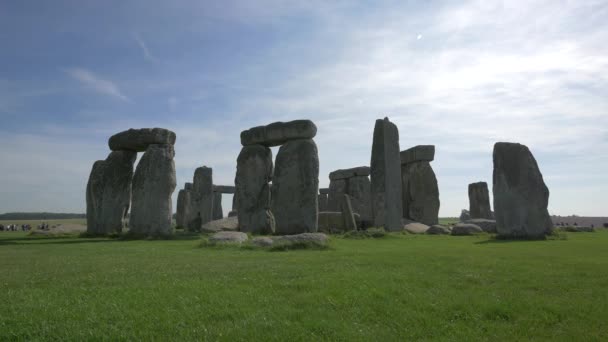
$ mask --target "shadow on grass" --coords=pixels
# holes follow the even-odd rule
[[[568,239],[567,235],[562,232],[554,232],[548,236],[538,237],[512,237],[492,236],[487,240],[475,242],[474,244],[494,244],[517,243],[535,242],[542,241],[562,241]]]
[[[42,236],[44,235],[39,235],[0,239],[0,245],[20,245],[43,244],[76,244],[91,243],[114,242],[123,242],[137,240],[196,240],[200,238],[200,233],[182,232],[177,232],[170,236],[152,237],[140,235],[135,235],[127,233],[120,234],[98,235],[94,235],[86,233],[76,234],[54,235]]]

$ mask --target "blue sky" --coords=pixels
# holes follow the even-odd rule
[[[196,166],[213,166],[215,184],[232,184],[240,145],[239,132],[252,126],[302,118],[312,119],[318,126],[317,142],[320,155],[320,186],[327,186],[329,171],[369,164],[374,120],[387,116],[399,126],[401,150],[420,144],[436,144],[436,158],[432,165],[438,177],[441,201],[440,216],[455,216],[468,205],[467,187],[470,182],[487,181],[491,189],[493,143],[500,140],[527,144],[536,157],[551,193],[548,210],[553,214],[608,215],[608,44],[608,1],[286,1],[272,0],[254,1],[0,1],[0,211],[45,211],[84,212],[86,180],[94,161],[108,156],[107,138],[127,128],[164,127],[177,132],[176,157],[178,188],[191,179]],[[229,208],[229,198],[224,199],[224,210]]]

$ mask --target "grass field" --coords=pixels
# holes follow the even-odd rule
[[[329,251],[305,250],[281,252],[227,248],[201,248],[199,236],[183,236],[168,241],[150,240],[131,241],[104,239],[31,237],[22,232],[0,233],[0,340],[262,340],[358,340],[362,341],[417,340],[605,340],[608,334],[608,229],[593,233],[564,233],[566,238],[543,241],[494,241],[486,235],[470,237],[394,235],[379,239],[354,240],[333,237]]]
[[[86,219],[58,219],[56,220],[0,220],[0,224],[6,226],[12,224],[16,224],[20,226],[24,224],[31,224],[32,228],[36,228],[39,224],[43,223],[47,223],[51,226],[60,224],[64,225],[69,224],[82,225],[86,225]]]

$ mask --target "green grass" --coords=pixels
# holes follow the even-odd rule
[[[93,238],[31,238],[22,233],[0,233],[0,340],[225,340],[295,341],[342,340],[346,341],[471,340],[513,341],[518,340],[603,340],[608,333],[608,230],[602,229],[595,233],[564,233],[568,238],[542,241],[509,241],[491,240],[486,236],[459,237],[391,234],[379,239],[349,239],[334,237],[328,250],[298,250],[275,252],[259,249],[219,248],[201,248],[199,236],[181,235],[172,240],[128,240]]]

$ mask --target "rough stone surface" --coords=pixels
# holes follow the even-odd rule
[[[225,218],[208,222],[202,225],[201,230],[203,232],[210,233],[208,232],[229,231],[238,231],[238,217],[228,217]]]
[[[187,182],[186,184],[185,182],[184,189],[185,190],[193,190],[193,183]]]
[[[406,223],[403,228],[406,231],[413,234],[421,234],[426,233],[429,228],[429,226],[422,223],[416,222],[409,222],[411,223]]]
[[[180,228],[186,228],[188,220],[191,216],[190,211],[192,207],[192,192],[189,190],[183,189],[179,191],[177,199],[176,218],[176,226]]]
[[[423,223],[430,226],[438,223],[438,216],[440,204],[439,193],[436,176],[429,162],[423,161],[402,165],[401,171],[402,181],[403,218]]]
[[[551,233],[553,229],[553,225],[547,210],[549,195],[549,191],[544,182],[536,161],[529,149],[523,144],[499,142],[495,144],[493,155],[494,168],[493,173],[493,191],[495,216],[497,224],[497,233],[504,237],[517,237],[538,238],[543,237]]]
[[[419,145],[400,152],[400,156],[401,164],[406,164],[423,161],[429,162],[434,160],[435,150],[435,145]]]
[[[480,227],[474,224],[462,223],[458,223],[452,227],[451,235],[471,235],[479,233],[482,233],[483,231]]]
[[[222,193],[220,192],[214,192],[213,195],[214,196],[213,201],[213,208],[212,219],[214,220],[218,220],[223,218],[222,199]]]
[[[357,224],[355,220],[349,194],[344,194],[341,205],[342,218],[344,222],[344,226],[345,230],[349,231],[353,230],[357,230]]]
[[[113,135],[109,140],[109,146],[112,151],[128,150],[132,151],[143,152],[152,144],[165,145],[174,145],[176,140],[176,134],[169,130],[161,128],[144,128],[140,129],[131,129]]]
[[[328,188],[320,188],[319,191],[320,194],[323,194],[328,195],[330,191],[330,189]]]
[[[311,120],[296,120],[295,121],[285,122],[277,122],[264,126],[254,127],[248,130],[241,132],[241,145],[246,146],[258,144],[270,147],[281,145],[291,140],[304,139],[310,139],[314,138],[317,132],[317,127]]]
[[[480,227],[484,231],[490,233],[496,233],[496,222],[495,220],[487,219],[471,219],[464,222],[465,223],[474,224]]]
[[[274,233],[275,229],[275,220],[270,209],[270,190],[269,183],[271,179],[273,171],[272,153],[269,148],[261,145],[252,145],[243,147],[237,159],[237,172],[235,180],[236,188],[235,198],[239,223],[239,230],[243,232],[266,234]]]
[[[370,167],[366,166],[359,166],[361,167],[356,167],[348,169],[342,169],[331,172],[329,175],[330,180],[346,179],[357,176],[369,176],[370,174]]]
[[[371,188],[372,212],[375,227],[382,227],[388,231],[401,231],[403,227],[401,221],[403,211],[401,193],[402,189],[401,182],[401,175],[399,143],[399,135],[397,127],[386,118],[383,120],[377,120],[375,125],[370,166],[371,166]]]
[[[471,219],[470,212],[468,210],[464,209],[462,209],[461,214],[459,218],[460,222],[464,222],[470,219]]]
[[[488,186],[486,182],[478,182],[469,184],[468,188],[470,216],[473,218],[492,219],[493,217],[490,205]]]
[[[235,210],[231,210],[228,215],[228,217],[236,217],[238,216],[238,212]]]
[[[352,205],[353,211],[361,216],[361,220],[364,227],[368,227],[373,225],[372,209],[371,204],[371,184],[369,178],[366,176],[356,176],[348,179],[347,184],[347,194],[350,196]]]
[[[214,234],[209,238],[209,242],[216,244],[241,244],[249,239],[246,233],[234,231],[222,231]]]
[[[327,211],[328,209],[328,195],[326,194],[320,194],[319,193],[318,198],[319,211]]]
[[[192,209],[192,214],[191,218],[187,224],[187,229],[191,231],[200,231],[202,225],[213,220],[213,201],[214,197],[213,188],[212,168],[204,166],[196,169],[194,175]]]
[[[213,191],[216,192],[229,194],[233,194],[236,192],[236,188],[235,186],[219,185],[213,185]]]
[[[442,225],[434,225],[430,227],[429,228],[426,232],[426,234],[438,235],[443,234],[449,234],[452,232],[448,228]]]
[[[307,242],[314,242],[323,245],[327,243],[329,239],[327,235],[323,233],[301,233],[303,234],[290,235],[280,236],[274,237],[275,243],[283,243],[288,242],[292,243]]]
[[[318,231],[326,233],[339,233],[344,232],[349,230],[345,226],[342,212],[319,212],[318,227]],[[357,228],[361,227],[361,220],[359,214],[355,213],[353,215]]]
[[[332,180],[330,181],[328,197],[327,211],[340,211],[340,204],[342,196],[346,194],[347,188],[347,180],[343,179],[338,179],[336,180]]]
[[[257,237],[253,238],[251,243],[256,246],[263,247],[268,247],[272,246],[274,242],[272,238],[268,237]]]
[[[172,145],[157,145],[153,144],[148,147],[138,164],[133,179],[133,187],[132,207],[129,224],[131,233],[153,236],[166,236],[172,234],[172,205],[171,196],[176,186],[176,174],[174,162],[174,150]]]
[[[103,212],[102,208],[103,198],[105,161],[101,160],[97,160],[93,165],[88,181],[86,191],[87,217],[87,232],[91,234],[105,234],[105,230],[102,224],[102,220]]]
[[[276,166],[273,178],[272,195],[272,202],[271,206],[276,222],[276,231],[280,234],[296,234],[308,232],[316,232],[318,228],[318,190],[319,162],[317,146],[313,140],[308,139],[290,141],[281,146],[276,158]]]

